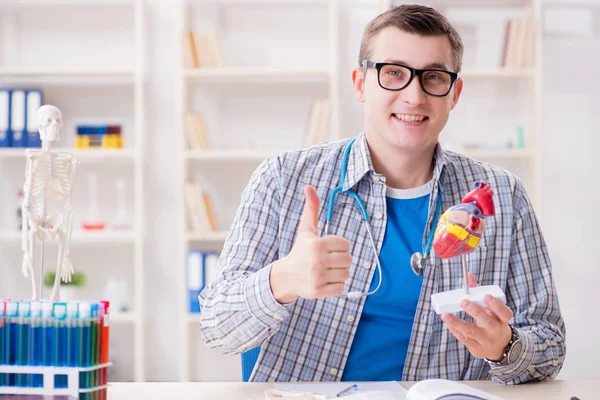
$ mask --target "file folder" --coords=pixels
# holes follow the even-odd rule
[[[41,148],[41,141],[37,125],[37,112],[42,105],[43,96],[41,90],[27,90],[26,111],[26,137],[25,139],[27,147],[34,148]]]
[[[26,103],[26,95],[25,90],[19,89],[14,89],[11,94],[11,107],[10,130],[12,134],[12,147],[20,147],[18,148],[26,147],[25,117]]]

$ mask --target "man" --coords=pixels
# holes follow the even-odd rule
[[[460,72],[463,46],[459,35],[442,15],[429,7],[400,6],[377,17],[366,27],[360,49],[359,66],[352,73],[355,94],[365,109],[365,130],[352,142],[343,140],[292,152],[282,153],[263,162],[250,179],[220,259],[220,276],[201,293],[201,335],[205,343],[225,353],[240,353],[261,345],[261,352],[250,379],[254,381],[421,380],[435,377],[456,380],[490,379],[509,384],[554,378],[561,368],[565,353],[565,330],[554,285],[548,253],[532,205],[520,181],[507,171],[441,149],[437,140],[459,98],[464,83],[456,74]],[[485,308],[465,301],[462,313],[437,315],[431,308],[431,294],[461,287],[460,260],[438,258],[428,243],[440,212],[458,204],[477,180],[484,180],[494,192],[495,215],[486,218],[486,230],[476,251],[469,254],[469,285],[498,284],[507,296],[507,305],[488,295]],[[366,209],[373,243],[364,223],[362,210],[348,190],[355,191]],[[331,193],[341,182],[344,188],[336,195],[330,223],[326,225]],[[424,252],[422,268],[411,269],[411,255]]]

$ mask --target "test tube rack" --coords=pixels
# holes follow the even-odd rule
[[[56,396],[67,395],[82,400],[103,400],[107,398],[108,377],[108,367],[113,364],[108,361],[109,333],[109,303],[105,301],[99,302],[78,302],[18,301],[0,300],[0,395],[47,395]]]

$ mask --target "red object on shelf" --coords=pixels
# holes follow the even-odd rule
[[[83,222],[82,224],[82,228],[85,230],[102,230],[104,229],[106,224],[104,222],[98,221],[100,222]]]

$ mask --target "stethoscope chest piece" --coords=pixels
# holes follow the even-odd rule
[[[416,252],[411,255],[410,264],[413,271],[416,275],[420,275],[422,274],[425,263],[425,258],[422,254],[421,252]]]

